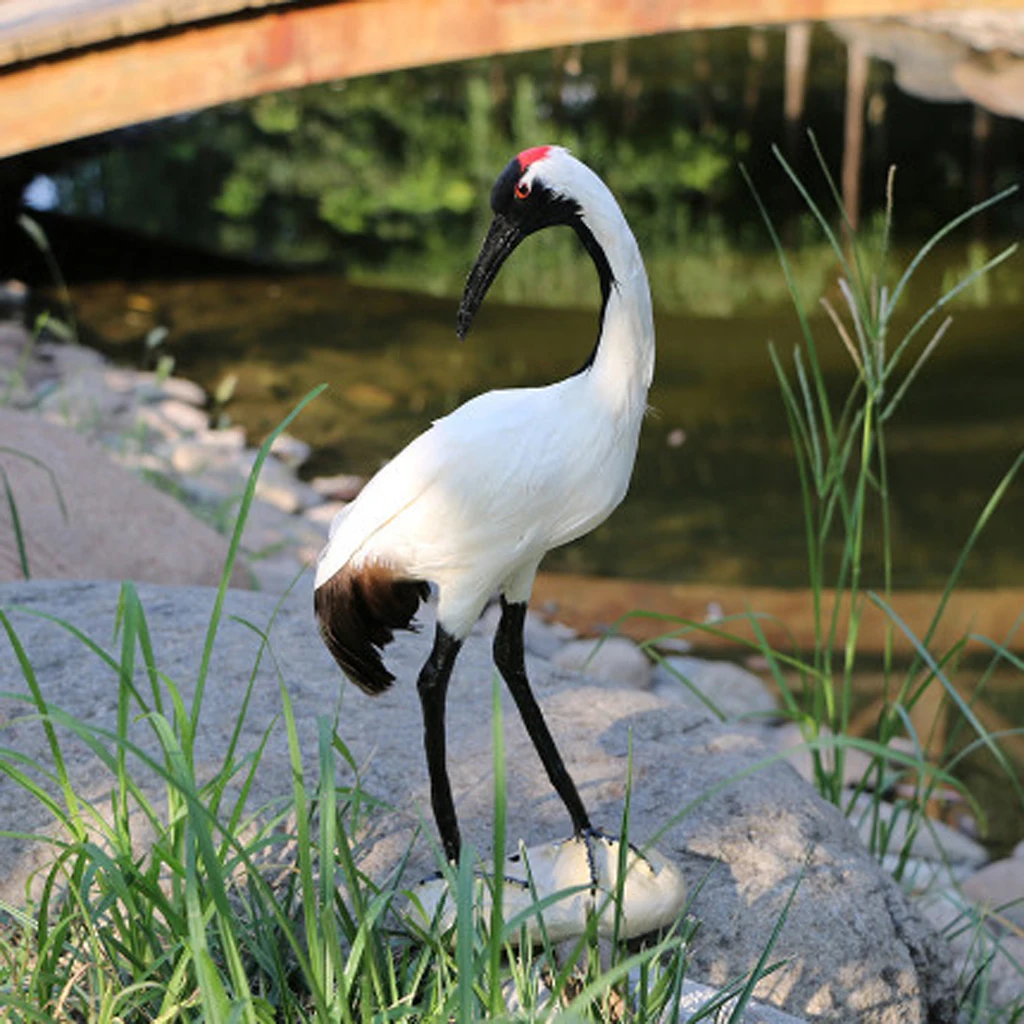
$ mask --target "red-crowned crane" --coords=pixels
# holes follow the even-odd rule
[[[432,581],[439,588],[434,646],[418,677],[433,811],[447,858],[458,861],[460,836],[446,765],[445,710],[448,682],[460,647],[492,594],[500,593],[501,615],[494,641],[494,657],[551,781],[568,810],[577,837],[593,835],[590,819],[532,694],[525,669],[523,632],[527,605],[538,566],[546,552],[586,534],[606,519],[627,493],[654,365],[655,343],[649,287],[638,245],[614,197],[599,177],[562,147],[540,146],[523,151],[504,168],[491,193],[493,220],[466,285],[456,323],[462,339],[503,263],[525,237],[548,226],[567,225],[574,230],[596,266],[602,297],[598,342],[582,369],[565,380],[543,387],[491,391],[474,398],[434,424],[381,469],[335,519],[316,569],[314,605],[322,638],[346,675],[369,695],[382,693],[394,680],[380,656],[396,629],[408,628]]]

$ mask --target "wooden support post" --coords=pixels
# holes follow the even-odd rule
[[[850,224],[855,231],[858,226],[860,209],[860,181],[863,155],[865,102],[869,63],[867,48],[859,41],[851,41],[848,45],[844,144],[842,166],[842,195]]]
[[[796,164],[800,146],[800,136],[805,114],[806,89],[812,27],[808,21],[787,25],[785,37],[785,78],[784,109],[786,149],[791,163]]]

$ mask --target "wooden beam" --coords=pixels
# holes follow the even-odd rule
[[[0,158],[153,119],[184,113],[263,93],[371,73],[559,45],[739,24],[896,15],[902,13],[970,8],[970,0],[604,0],[366,0],[343,0],[315,6],[276,6],[238,20],[202,22],[143,37],[117,37],[98,49],[60,54],[33,65],[12,67],[0,75]],[[991,7],[1016,8],[1018,0],[986,0]]]
[[[869,70],[869,55],[865,44],[859,39],[847,41],[847,65],[843,154],[842,163],[842,192],[847,221],[854,232],[859,227],[860,181],[862,173],[866,90]]]
[[[630,612],[653,613],[624,621],[621,632],[640,640],[664,634],[674,628],[665,616],[702,623],[710,617],[730,617],[730,621],[718,627],[752,640],[756,635],[744,619],[748,612],[758,614],[760,628],[774,647],[788,651],[795,646],[806,653],[814,647],[813,601],[809,591],[699,583],[678,584],[586,577],[570,574],[542,573],[537,578],[531,603],[537,611],[589,634],[614,624]],[[1019,651],[1024,649],[1024,629],[1013,630],[1024,611],[1024,589],[959,590],[952,595],[930,646],[933,651],[947,649],[968,634],[980,635]],[[924,638],[941,597],[938,591],[901,591],[893,596],[894,610],[916,638]],[[864,653],[880,654],[884,649],[889,618],[865,598],[857,648]],[[685,635],[697,647],[721,648],[735,645],[696,628]],[[912,644],[898,627],[893,627],[894,650],[901,655],[912,654]],[[823,621],[827,623],[835,600],[834,591],[825,591],[822,602]],[[990,652],[991,648],[973,639],[968,645],[968,650]],[[836,642],[840,648],[847,638],[841,629]],[[846,621],[846,607],[839,620]]]

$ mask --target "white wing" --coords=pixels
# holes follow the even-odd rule
[[[437,581],[463,571],[489,577],[583,534],[605,518],[624,496],[632,466],[634,446],[623,445],[614,423],[602,422],[567,393],[578,386],[576,377],[544,388],[494,391],[475,398],[436,423],[391,460],[336,519],[317,569],[317,587],[352,559],[374,557],[419,578]]]

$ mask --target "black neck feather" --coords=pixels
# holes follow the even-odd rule
[[[589,369],[595,361],[603,333],[606,310],[612,288],[616,283],[610,264],[604,250],[582,218],[578,215],[572,219],[571,224],[594,263],[598,274],[602,300],[598,323],[598,333],[594,346],[586,360],[576,373],[582,373]]]

